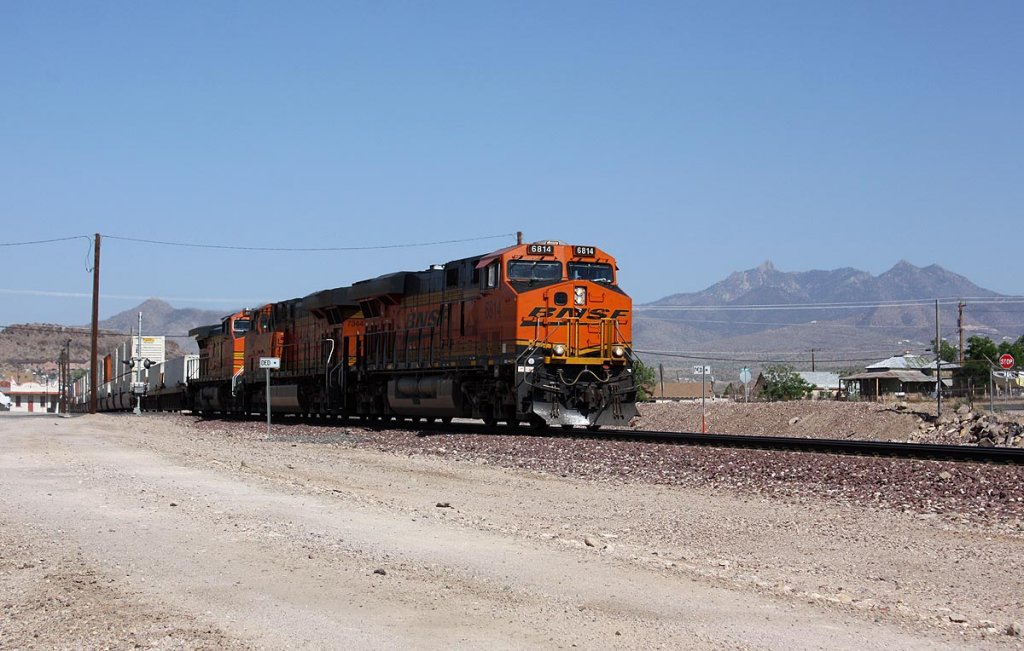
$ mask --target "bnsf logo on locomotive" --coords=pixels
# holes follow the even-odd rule
[[[406,328],[409,329],[438,326],[440,319],[440,310],[435,310],[424,312],[417,312],[409,313],[407,319]]]
[[[535,307],[519,325],[524,326],[532,326],[539,320],[550,319],[577,318],[584,321],[598,321],[604,319],[615,319],[628,316],[630,311],[619,309],[611,311],[604,308],[573,308]]]

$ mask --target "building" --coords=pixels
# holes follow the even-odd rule
[[[862,398],[876,400],[889,396],[900,399],[910,396],[934,396],[936,385],[936,360],[908,353],[903,355],[891,357],[866,367],[864,372],[841,378],[848,394],[853,395],[859,394]],[[954,375],[961,368],[957,363],[941,362],[942,384],[945,390],[952,388]]]
[[[6,394],[11,401],[10,411],[16,413],[53,413],[57,412],[60,393],[59,386],[55,383],[42,384],[35,382],[19,383],[13,380],[0,384],[0,391]]]
[[[814,388],[810,398],[815,399],[835,399],[841,390],[841,379],[838,373],[822,371],[823,372],[809,372],[801,371],[796,374]]]
[[[705,382],[697,381],[682,381],[658,383],[655,388],[654,395],[655,399],[674,400],[688,400],[714,397],[714,382],[710,380]]]

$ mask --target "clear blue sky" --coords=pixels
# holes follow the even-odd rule
[[[698,289],[768,259],[785,272],[851,266],[879,274],[903,258],[921,266],[938,263],[996,292],[1024,294],[1017,249],[1024,198],[1024,2],[377,2],[7,2],[0,7],[0,243],[98,233],[151,239],[256,246],[367,246],[469,238],[524,231],[528,240],[555,239],[604,247],[619,257],[622,283],[638,302]],[[104,242],[103,318],[156,295],[178,306],[220,307],[287,298],[401,269],[415,269],[511,244],[511,238],[414,248],[340,253],[243,253]],[[85,240],[42,246],[0,248],[0,324],[27,321],[88,322],[88,298],[11,293],[15,290],[89,294]]]

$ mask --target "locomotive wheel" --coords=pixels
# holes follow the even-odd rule
[[[587,426],[588,431],[597,431],[601,429],[601,425],[597,424],[592,424]]]

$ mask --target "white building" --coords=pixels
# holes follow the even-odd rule
[[[8,388],[6,381],[1,389],[11,401],[10,411],[14,413],[53,413],[57,411],[60,392],[57,384],[53,383],[42,384],[34,382],[20,384],[12,380]]]

